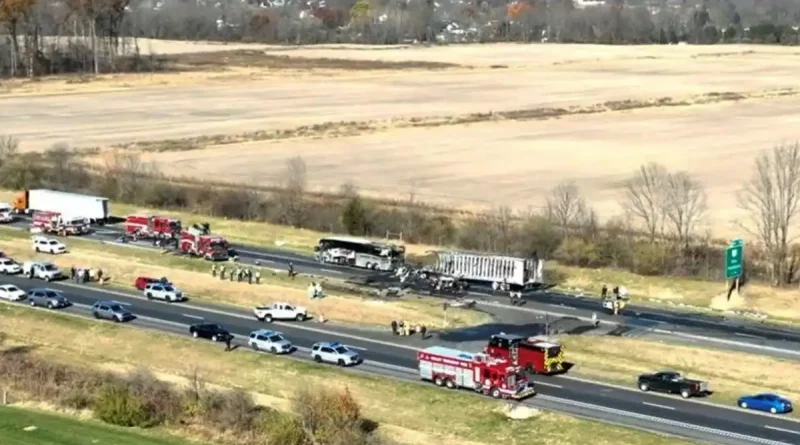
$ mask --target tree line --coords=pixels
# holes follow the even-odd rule
[[[5,35],[0,34],[0,76],[34,76],[74,72],[97,73],[162,69],[165,61],[151,54],[144,58],[137,38],[266,42],[285,44],[348,43],[391,44],[410,42],[532,42],[536,41],[613,44],[662,44],[684,42],[699,44],[745,42],[792,45],[799,44],[797,26],[800,21],[800,4],[791,0],[704,0],[700,3],[672,0],[606,0],[603,5],[580,8],[571,0],[491,0],[483,1],[333,0],[322,2],[250,0],[65,0],[3,0],[0,4],[0,24]]]
[[[0,187],[14,190],[41,187],[103,195],[115,201],[151,207],[184,210],[216,217],[273,223],[325,232],[376,237],[399,236],[406,242],[527,256],[535,252],[540,257],[582,267],[614,267],[645,275],[668,275],[717,279],[723,275],[722,257],[726,242],[714,239],[709,231],[699,230],[708,210],[707,197],[703,184],[687,172],[671,171],[655,162],[640,166],[624,183],[620,215],[602,220],[573,181],[567,181],[551,189],[544,210],[517,212],[508,207],[498,207],[482,214],[462,214],[421,206],[412,199],[388,203],[362,197],[353,183],[343,184],[339,193],[327,195],[309,193],[306,164],[300,156],[289,159],[275,189],[267,191],[228,185],[178,180],[164,176],[154,164],[143,161],[137,153],[123,150],[108,151],[100,164],[87,164],[65,145],[57,145],[43,153],[19,151],[17,139],[0,136]],[[746,269],[748,277],[765,279],[779,286],[799,280],[800,250],[794,230],[800,208],[800,144],[782,144],[757,156],[751,177],[737,193],[737,203],[747,217],[738,224],[742,232],[759,243],[748,247]]]

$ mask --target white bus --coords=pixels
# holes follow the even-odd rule
[[[392,244],[379,243],[367,239],[347,237],[330,237],[320,239],[318,244],[315,248],[315,255],[318,261],[325,263],[330,263],[381,271],[392,271],[403,265],[405,261],[405,247]]]

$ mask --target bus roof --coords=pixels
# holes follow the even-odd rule
[[[370,240],[365,238],[354,237],[340,236],[333,236],[319,239],[320,242],[327,241],[349,243],[366,245],[383,246],[392,246],[392,244]]]

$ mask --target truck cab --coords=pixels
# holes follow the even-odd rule
[[[15,220],[14,209],[10,204],[6,203],[0,203],[0,223],[10,223]]]
[[[491,336],[485,351],[490,356],[507,360],[530,373],[545,374],[553,374],[564,370],[564,357],[561,345],[548,341],[532,338],[525,338],[521,336],[502,333]]]
[[[213,235],[211,233],[209,224],[204,223],[202,224],[195,224],[182,231],[180,236],[179,247],[182,252],[193,256],[202,257],[211,261],[224,261],[229,259],[230,253],[227,241],[224,237]]]

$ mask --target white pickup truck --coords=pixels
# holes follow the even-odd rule
[[[52,263],[48,262],[24,262],[22,269],[23,274],[32,278],[36,278],[44,280],[48,282],[61,278],[62,276],[60,269]]]
[[[297,306],[284,302],[278,302],[270,305],[256,307],[254,310],[254,315],[259,321],[266,322],[271,322],[274,320],[290,320],[303,321],[308,318],[307,308],[303,307]]]

